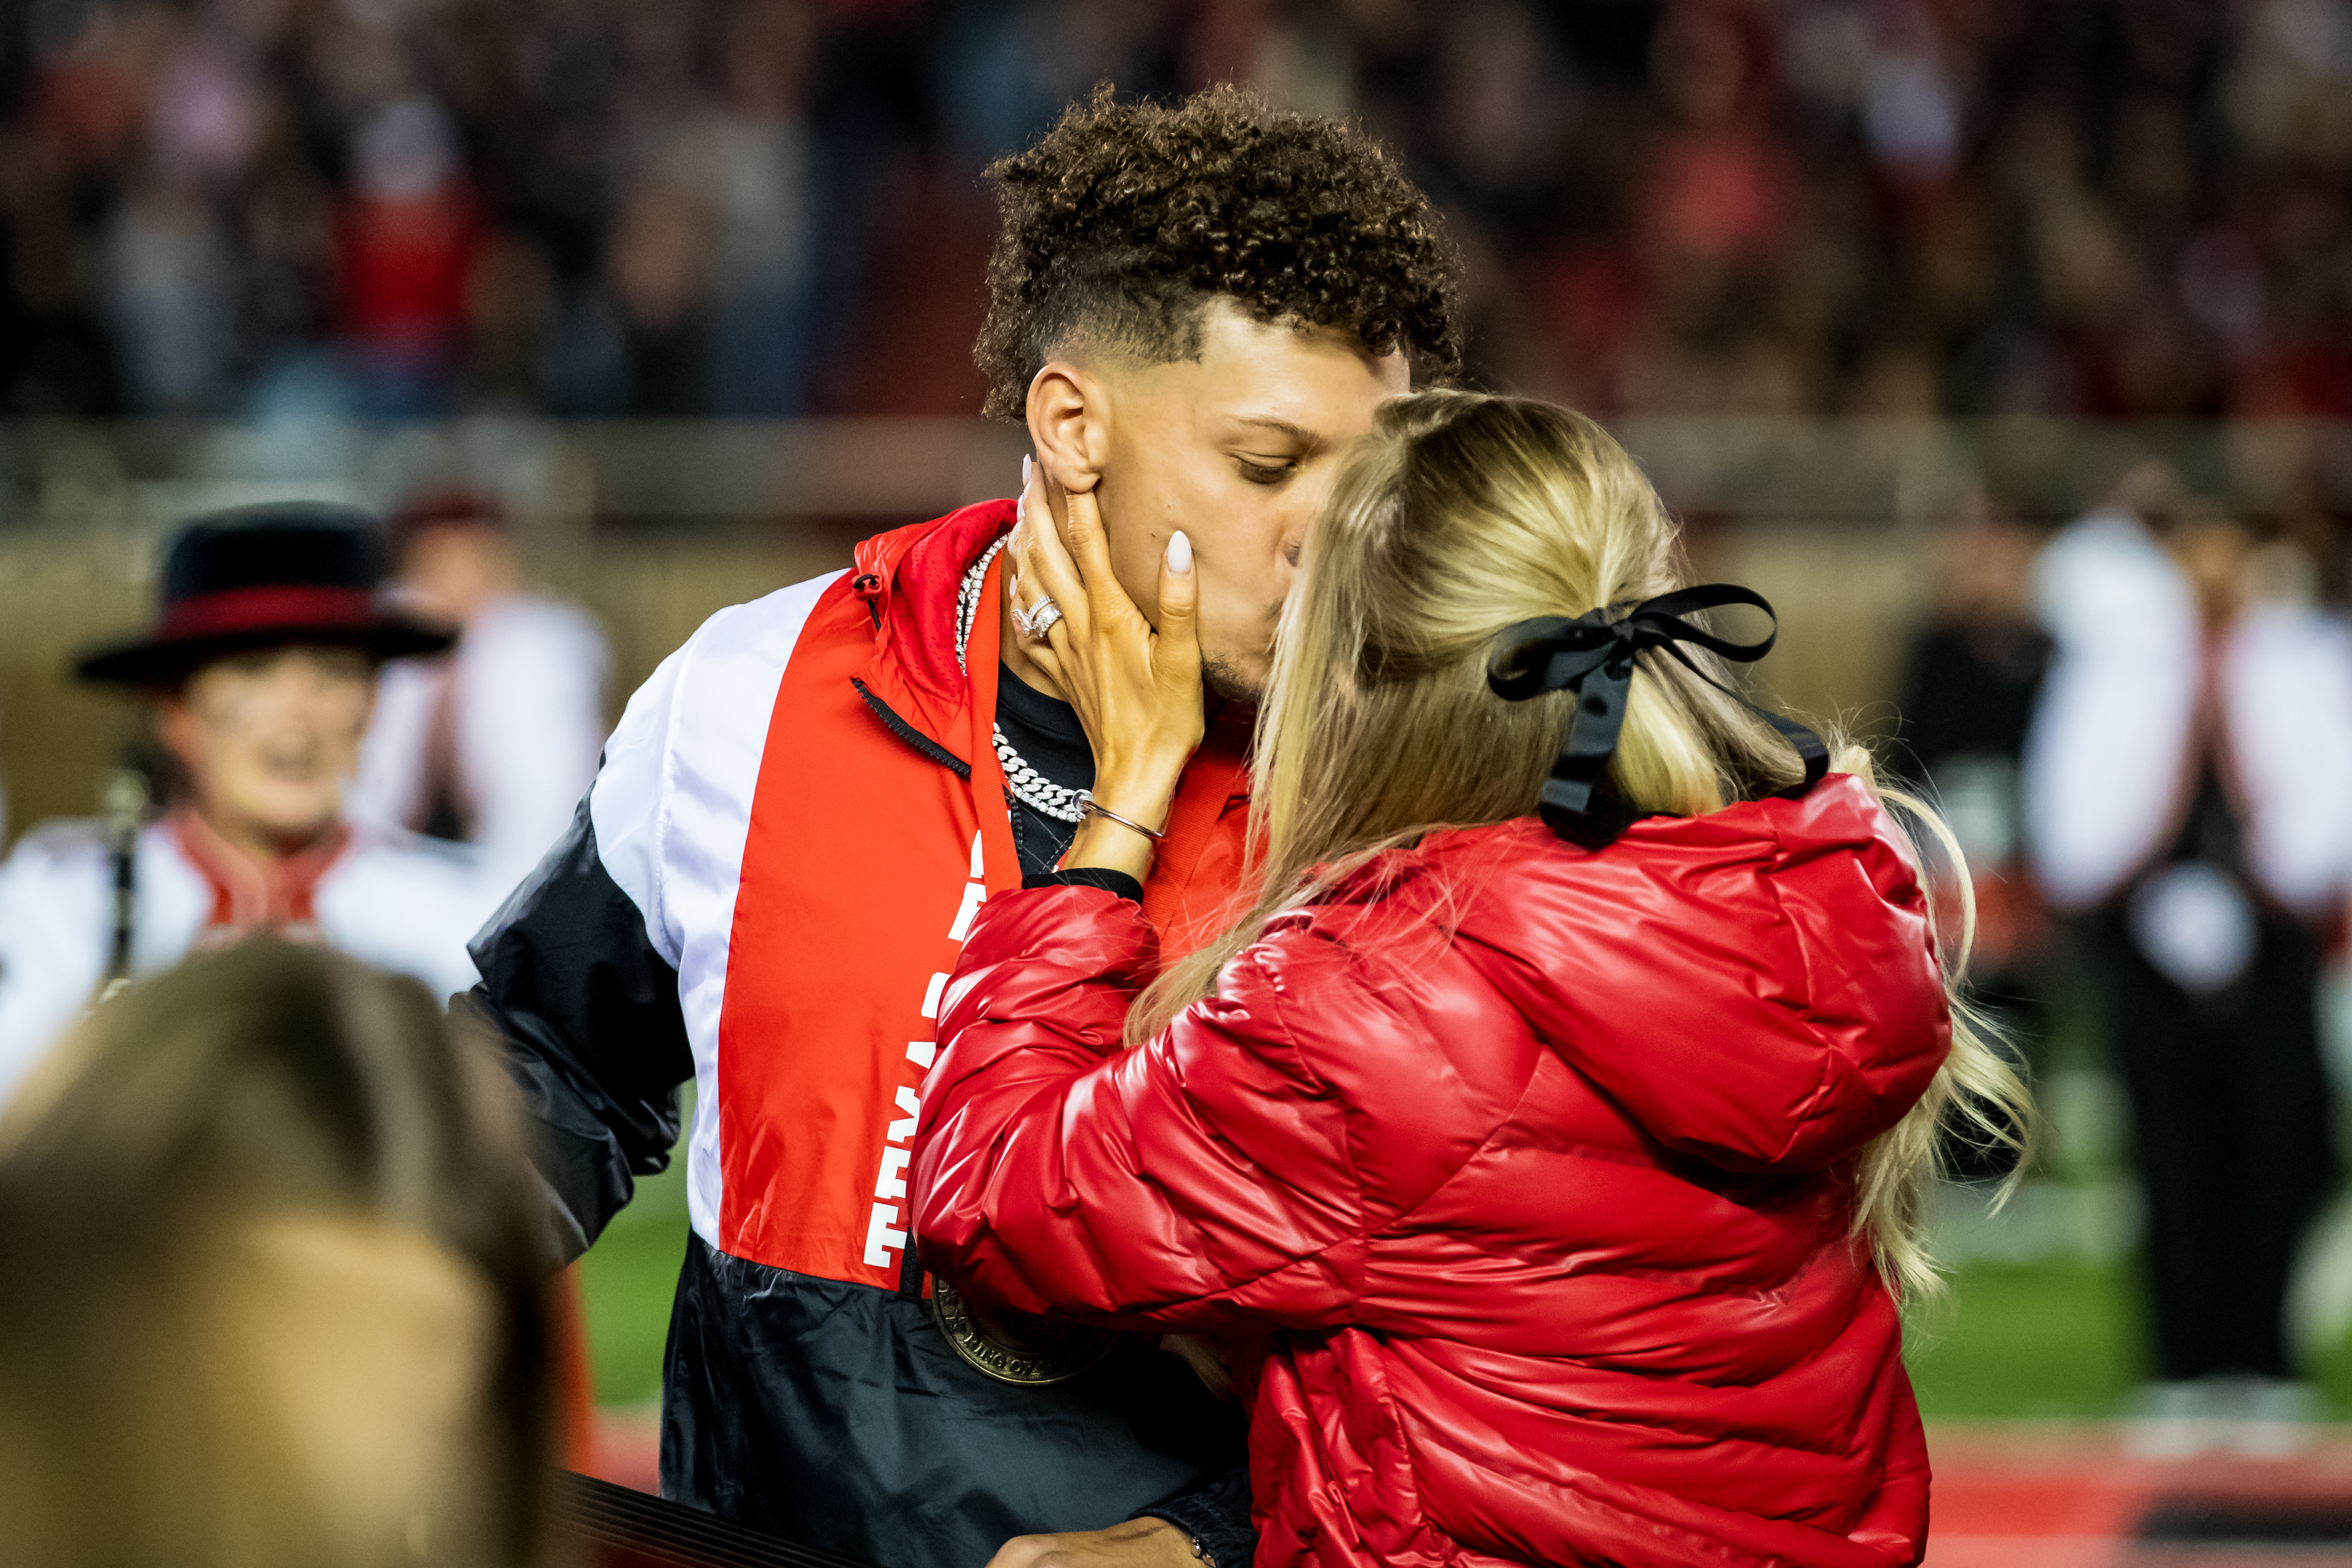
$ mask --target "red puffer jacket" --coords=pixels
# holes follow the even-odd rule
[[[1854,1155],[1916,1102],[1948,1050],[1949,1026],[1918,884],[1888,821],[1858,781],[1835,775],[1804,797],[1639,823],[1598,852],[1562,843],[1534,820],[1445,833],[1386,857],[1317,906],[1284,916],[1222,973],[1218,989],[1138,1052],[1118,1051],[1122,1015],[1156,963],[1153,935],[1134,904],[1095,888],[1042,888],[990,900],[962,952],[921,1110],[916,1218],[924,1264],[1014,1310],[1199,1333],[1272,1336],[1254,1379],[1252,1449],[1261,1564],[1601,1563],[1888,1567],[1917,1562],[1926,1536],[1928,1470],[1893,1301],[1851,1230]]]

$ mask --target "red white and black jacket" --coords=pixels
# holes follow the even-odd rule
[[[698,1090],[687,1152],[693,1237],[676,1302],[666,1371],[661,1470],[666,1493],[755,1527],[894,1568],[979,1564],[1014,1533],[1099,1527],[1197,1489],[1242,1463],[1239,1419],[1213,1406],[1184,1364],[1139,1339],[1076,1380],[1044,1388],[1010,1387],[973,1372],[938,1333],[908,1253],[907,1173],[942,989],[983,901],[1021,884],[1002,773],[990,740],[999,658],[992,567],[970,634],[969,674],[957,653],[957,593],[966,570],[1014,519],[1013,503],[998,500],[866,541],[852,570],[793,586],[712,616],[634,695],[572,829],[475,942],[479,1003],[503,1032],[541,1140],[566,1253],[582,1251],[631,1196],[635,1177],[665,1168],[678,1131],[680,1084]],[[1241,865],[1246,780],[1239,748],[1213,737],[1186,775],[1146,904],[1171,944],[1196,942],[1225,914]]]

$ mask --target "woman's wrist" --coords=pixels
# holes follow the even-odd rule
[[[1118,760],[1098,761],[1089,795],[1103,809],[1156,832],[1164,831],[1186,758],[1173,760],[1126,763]]]
[[[1093,807],[1083,819],[1060,864],[1063,869],[1096,868],[1120,871],[1141,882],[1148,880],[1157,847],[1156,835],[1164,832],[1171,811],[1173,798],[1191,753],[1189,747],[1182,755],[1135,756],[1115,753],[1098,757],[1093,784],[1087,793]]]
[[[1079,825],[1060,864],[1061,870],[1104,869],[1123,872],[1140,883],[1148,881],[1157,845],[1150,836],[1102,815],[1090,813]]]

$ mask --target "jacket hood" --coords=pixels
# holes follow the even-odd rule
[[[1495,856],[1461,904],[1456,941],[1545,1040],[1663,1143],[1730,1170],[1811,1170],[1839,1161],[1896,1122],[1922,1093],[1948,1051],[1951,1023],[1917,874],[1896,828],[1858,779],[1835,774],[1798,800],[1750,801],[1696,819],[1646,819],[1599,851],[1564,843],[1532,818],[1431,841],[1424,852],[1438,859]]]
[[[856,549],[852,590],[871,608],[876,620],[877,653],[893,661],[907,683],[959,708],[967,701],[968,685],[955,653],[956,602],[964,572],[995,538],[1010,530],[1017,517],[1017,501],[999,499],[976,503],[940,518],[905,527],[863,540]]]

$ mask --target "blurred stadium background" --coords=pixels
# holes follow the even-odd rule
[[[2076,516],[2150,456],[2288,550],[2295,593],[2346,602],[2352,421],[2352,0],[7,0],[0,44],[0,765],[8,829],[91,809],[99,777],[136,737],[129,708],[63,685],[68,652],[142,619],[159,531],[204,507],[304,494],[389,507],[421,486],[465,482],[504,499],[534,580],[592,608],[614,640],[616,703],[712,609],[845,562],[856,538],[1015,487],[1021,435],[981,422],[971,356],[992,216],[977,172],[1100,78],[1147,94],[1239,78],[1302,110],[1360,115],[1437,197],[1471,263],[1474,382],[1566,400],[1612,421],[1688,522],[1703,571],[1754,584],[1781,608],[1784,639],[1760,679],[1782,701],[1894,739],[1921,635],[2021,591],[2022,563],[1985,558],[1987,517],[2031,532]],[[2005,973],[2032,995],[2030,1048],[2056,1132],[2020,1203],[1998,1218],[1966,1187],[1944,1201],[1953,1295],[1920,1314],[1912,1361],[1958,1521],[1930,1562],[2091,1562],[2147,1479],[2072,1427],[2017,1427],[2112,1418],[2145,1372],[2125,1126],[2065,942],[2028,918]],[[656,1180],[582,1265],[600,1396],[614,1408],[615,1469],[641,1474],[685,1200]],[[2352,1252],[2331,1222],[2304,1271],[2297,1328],[2337,1416],[2352,1416]],[[2352,1450],[2331,1437],[2305,1469],[2352,1500]]]

